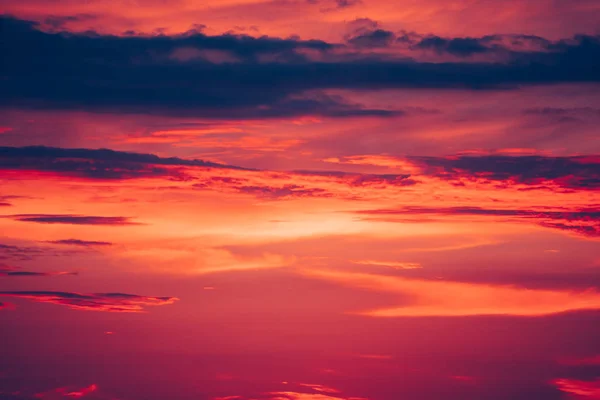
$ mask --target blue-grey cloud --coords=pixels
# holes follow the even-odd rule
[[[186,179],[186,174],[176,167],[188,167],[186,166],[231,169],[244,169],[244,168],[199,160],[188,160],[174,157],[164,158],[151,154],[135,153],[116,151],[105,149],[71,149],[37,146],[29,147],[0,147],[0,170],[22,170],[43,171],[94,179],[124,179],[150,177],[165,177],[178,180]]]
[[[7,107],[78,109],[112,112],[158,113],[213,118],[262,118],[309,114],[339,116],[396,115],[393,110],[371,110],[333,98],[314,96],[315,91],[328,89],[451,88],[492,88],[533,84],[569,82],[600,82],[600,38],[596,36],[578,36],[573,39],[549,42],[542,51],[518,51],[504,63],[430,63],[357,53],[344,58],[338,55],[341,45],[315,40],[285,39],[231,35],[209,36],[197,30],[174,36],[156,35],[109,36],[92,33],[73,34],[42,32],[35,23],[4,17],[0,21],[2,63],[0,69],[3,79],[0,85],[0,105]],[[450,42],[447,48],[465,52],[479,51],[477,45],[467,40]],[[316,53],[321,55],[315,58],[306,54]]]
[[[370,219],[394,222],[403,222],[406,217],[415,215],[450,216],[461,218],[466,216],[489,217],[499,217],[531,222],[549,228],[565,231],[592,238],[600,238],[600,208],[595,207],[570,210],[561,210],[541,208],[537,209],[493,209],[467,206],[461,207],[418,207],[414,206],[385,209],[357,210],[357,214],[363,215]]]
[[[137,225],[140,223],[132,221],[130,217],[114,216],[95,216],[83,215],[61,214],[18,214],[14,215],[5,215],[4,217],[23,222],[30,222],[44,224],[60,224],[83,225],[101,225],[116,226]]]
[[[537,187],[552,185],[563,190],[597,190],[600,186],[600,156],[593,155],[585,156],[558,157],[537,155],[521,156],[485,155],[481,156],[465,156],[433,157],[417,156],[409,157],[410,161],[421,168],[424,174],[434,176],[461,184],[465,181],[478,180],[494,183],[499,187],[521,184]]]
[[[73,309],[89,311],[124,312],[142,312],[145,306],[155,306],[172,304],[179,299],[172,297],[156,297],[144,296],[121,293],[106,293],[84,294],[70,292],[50,291],[0,291],[0,296],[3,296],[28,299],[38,302],[63,305]]]
[[[47,243],[63,245],[78,246],[85,247],[106,246],[110,246],[114,244],[106,241],[90,241],[78,239],[63,239],[61,240],[48,241]]]

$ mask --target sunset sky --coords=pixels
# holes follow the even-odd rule
[[[600,400],[600,1],[587,0],[0,0],[0,337],[0,400]]]

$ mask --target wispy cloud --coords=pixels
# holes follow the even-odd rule
[[[0,276],[11,277],[39,277],[46,276],[69,275],[77,275],[77,272],[43,272],[25,271],[18,268],[13,267],[5,265],[0,265]]]
[[[526,221],[535,223],[545,227],[566,231],[593,238],[600,236],[600,209],[596,208],[571,209],[555,209],[544,207],[537,209],[490,209],[472,206],[456,207],[430,207],[408,206],[403,208],[393,209],[377,209],[356,211],[361,215],[366,215],[376,220],[395,222],[402,222],[402,218],[397,217],[413,215],[433,215],[460,218],[465,218],[466,216],[479,217],[512,219],[518,221]]]
[[[346,286],[384,292],[396,293],[400,296],[409,296],[410,300],[404,304],[387,308],[363,311],[351,311],[357,314],[374,317],[406,317],[451,316],[500,315],[527,316],[541,316],[577,310],[585,310],[600,309],[600,293],[593,290],[573,291],[531,290],[507,286],[413,279],[391,276],[328,270],[306,270],[301,273],[307,276],[330,281]]]
[[[5,215],[4,217],[23,222],[31,222],[43,224],[59,224],[82,225],[109,225],[116,226],[137,225],[140,223],[132,221],[130,217],[114,216],[94,216],[84,215],[62,214],[18,214],[14,215]]]
[[[600,399],[600,379],[589,381],[563,378],[565,379],[556,379],[551,382],[553,384],[560,390],[571,396],[575,399],[588,400],[596,400]]]
[[[102,241],[92,241],[77,239],[63,239],[61,240],[47,241],[47,243],[63,245],[78,246],[85,247],[106,246],[110,246],[114,244],[112,242]]]
[[[72,309],[90,311],[123,312],[143,312],[145,306],[156,306],[172,304],[179,298],[171,297],[157,297],[143,296],[121,293],[107,293],[83,294],[68,292],[40,291],[1,291],[0,296],[4,296],[27,299],[38,302],[56,304],[66,306]]]
[[[470,156],[465,155],[442,157],[429,157],[411,156],[407,160],[421,169],[421,173],[460,184],[471,181],[477,181],[495,184],[499,188],[521,185],[558,190],[597,190],[600,186],[600,157],[595,155],[566,157],[557,157],[534,155],[517,156],[495,155]]]
[[[379,260],[353,260],[352,262],[357,264],[375,266],[380,266],[387,267],[395,269],[417,269],[422,268],[421,263],[409,262],[389,261]]]

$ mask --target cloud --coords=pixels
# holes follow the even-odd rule
[[[75,22],[83,22],[97,20],[98,16],[94,14],[79,13],[75,15],[59,16],[53,15],[49,16],[44,19],[43,24],[50,27],[55,30],[60,30],[64,29],[65,25]]]
[[[70,256],[77,252],[73,250],[59,250],[49,247],[16,245],[0,243],[0,259],[9,259],[26,261],[27,260],[31,260],[37,257],[48,256]]]
[[[175,157],[165,158],[150,154],[125,152],[106,149],[72,149],[38,146],[30,146],[28,147],[0,147],[0,170],[16,171],[38,171],[56,173],[64,175],[96,179],[125,179],[151,177],[169,177],[177,179],[185,179],[185,174],[176,167],[198,167],[232,169],[240,170],[244,168],[198,160],[188,160]]]
[[[10,196],[0,196],[0,207],[5,206],[12,206],[12,204],[6,200],[9,200],[10,198]]]
[[[5,78],[0,96],[0,106],[57,109],[79,109],[125,113],[145,113],[212,118],[262,118],[317,113],[333,116],[384,115],[390,110],[365,110],[358,105],[349,105],[336,98],[313,96],[313,92],[330,89],[457,88],[492,88],[530,84],[600,81],[600,38],[595,36],[581,36],[549,43],[543,51],[523,51],[503,62],[421,62],[410,60],[404,54],[380,56],[357,52],[344,45],[315,40],[286,39],[232,35],[208,36],[197,30],[174,36],[158,35],[111,36],[94,33],[60,33],[42,32],[35,23],[3,16],[0,23],[3,34],[7,39],[0,46],[4,59],[0,71]],[[236,61],[210,60],[206,52],[224,54]],[[375,38],[388,36],[383,32],[374,34]]]
[[[600,355],[595,356],[580,358],[564,358],[559,360],[559,363],[563,365],[576,366],[600,366]]]
[[[360,0],[335,0],[335,4],[336,3],[338,8],[345,8],[357,5],[362,3],[362,1]]]
[[[14,215],[5,215],[4,217],[23,222],[31,222],[45,224],[60,224],[83,225],[104,225],[117,226],[138,225],[139,223],[131,221],[130,217],[113,216],[109,217],[103,216],[91,216],[81,215],[59,214],[18,214]]]
[[[330,281],[346,286],[382,292],[392,292],[408,299],[405,304],[393,307],[355,312],[361,315],[376,317],[460,316],[491,315],[540,316],[579,310],[591,310],[600,309],[600,293],[593,290],[581,291],[560,291],[523,289],[510,286],[492,285],[413,279],[391,276],[360,273],[351,273],[339,271],[307,270],[301,272],[307,276]]]
[[[150,154],[132,153],[101,149],[68,149],[36,146],[38,147],[0,147],[0,173],[3,168],[6,174],[12,173],[17,175],[20,180],[27,176],[19,172],[25,170],[30,172],[32,178],[41,179],[44,173],[88,179],[111,180],[121,180],[150,177],[159,178],[181,182],[193,182],[192,187],[199,189],[217,189],[275,199],[307,197],[335,197],[336,194],[348,198],[356,195],[348,190],[357,187],[399,187],[416,185],[417,181],[408,174],[367,174],[354,172],[297,170],[289,172],[275,172],[252,170],[241,167],[218,164],[199,160],[189,160],[177,158],[163,158]],[[21,221],[51,223],[126,225],[136,223],[125,217],[101,217],[74,215],[19,214],[4,216]],[[84,246],[83,242],[76,243],[76,239],[68,239],[72,245],[78,244]],[[303,178],[324,177],[319,182]],[[248,172],[232,176],[225,174],[238,172]],[[64,241],[60,244],[68,244]]]
[[[411,186],[419,183],[407,174],[365,174],[353,172],[294,170],[289,172],[280,172],[262,171],[258,174],[235,177],[227,176],[200,176],[195,179],[192,187],[199,189],[221,190],[252,195],[264,199],[323,198],[331,198],[358,199],[370,193],[359,194],[355,189],[361,187],[383,189],[390,187],[398,187]],[[264,179],[268,179],[267,184]]]
[[[320,188],[307,188],[300,185],[288,184],[280,187],[264,186],[241,186],[236,189],[241,193],[252,194],[261,197],[272,198],[279,199],[289,197],[331,197],[334,195],[328,192],[324,189]]]
[[[66,306],[72,309],[90,311],[123,312],[143,312],[145,306],[156,306],[172,304],[179,299],[172,297],[153,297],[119,293],[107,293],[83,294],[68,292],[40,291],[1,291],[0,296],[4,296],[28,299],[36,302],[56,304]]]
[[[309,393],[298,391],[286,390],[288,391],[276,391],[257,394],[251,397],[243,396],[233,396],[217,397],[212,400],[297,400],[368,400],[367,398],[357,397],[351,397],[343,396],[339,390],[322,385],[316,384],[308,384],[301,383],[291,386],[297,386],[299,390],[306,390],[306,388],[313,390],[313,393]],[[286,381],[284,385],[289,385]]]
[[[40,399],[44,399],[48,400],[62,398],[80,398],[85,397],[89,394],[97,391],[98,387],[95,383],[89,386],[79,389],[71,389],[66,387],[62,388],[58,388],[47,392],[39,393],[35,394],[34,397]]]
[[[299,175],[328,177],[337,180],[338,182],[346,184],[352,187],[369,186],[384,184],[388,184],[394,186],[412,186],[418,183],[410,174],[370,174],[340,171],[328,171],[306,170],[295,170],[290,173]]]
[[[433,35],[424,38],[414,45],[414,47],[422,49],[432,49],[440,53],[446,52],[455,56],[464,57],[470,56],[474,54],[485,53],[491,50],[490,48],[484,45],[485,41],[480,39],[472,38],[454,38],[448,39]]]
[[[257,182],[247,179],[228,177],[213,176],[211,177],[201,178],[198,183],[192,185],[195,189],[225,190],[237,193],[252,195],[264,199],[271,199],[275,200],[297,198],[317,197],[324,198],[333,197],[334,193],[326,189],[318,187],[309,187],[302,185],[287,183],[292,179],[286,179],[280,184],[275,183],[271,184],[266,184]]]
[[[541,108],[530,108],[523,110],[524,114],[533,115],[555,116],[562,117],[567,117],[571,118],[576,115],[580,114],[593,116],[600,117],[600,109],[597,108],[587,107],[567,108],[553,107],[545,107]]]
[[[510,60],[514,62],[525,61],[529,62],[542,61],[548,61],[559,55],[560,52],[573,50],[572,46],[576,43],[598,57],[598,48],[592,48],[598,45],[598,36],[588,37],[581,34],[572,38],[553,41],[535,35],[513,34],[498,34],[475,37],[442,37],[434,34],[424,35],[418,33],[402,31],[397,35],[396,43],[403,45],[414,51],[430,51],[442,55],[449,55],[460,58],[467,58],[480,55],[492,56],[491,60]],[[592,43],[587,42],[591,39]]]
[[[381,266],[400,270],[405,269],[418,269],[422,268],[421,264],[412,262],[385,261],[379,260],[352,260],[353,263],[357,264],[373,266]]]
[[[586,381],[571,379],[556,379],[551,382],[560,390],[570,395],[572,399],[591,400],[596,400],[600,399],[600,379],[593,381]]]
[[[410,215],[436,215],[460,217],[465,216],[478,216],[514,218],[518,220],[530,220],[542,226],[557,229],[568,231],[591,237],[600,237],[600,208],[592,208],[571,210],[533,209],[489,209],[477,207],[428,207],[411,206],[395,209],[378,209],[357,211],[358,214],[373,216],[378,219],[394,221],[393,216]]]
[[[14,204],[10,203],[10,200],[26,198],[26,196],[8,195],[0,195],[0,207],[5,206],[11,206]]]
[[[67,275],[77,275],[77,272],[42,272],[24,271],[17,268],[5,265],[0,265],[0,277],[4,276],[9,277],[35,277],[46,276]]]
[[[472,181],[478,181],[492,183],[496,182],[507,186],[519,184],[542,187],[552,185],[562,189],[585,190],[597,190],[600,186],[600,156],[593,155],[585,156],[558,157],[531,155],[527,156],[506,156],[498,155],[468,156],[458,155],[460,156],[437,157],[428,157],[420,156],[408,157],[408,161],[420,168],[422,173],[458,183]]]
[[[298,385],[300,386],[309,388],[317,392],[326,393],[330,393],[334,394],[341,393],[339,390],[323,385],[319,384],[315,384],[299,383]]]
[[[91,241],[76,239],[64,239],[62,240],[58,240],[50,241],[46,242],[49,243],[63,245],[80,246],[84,247],[105,246],[110,246],[114,244],[112,242],[100,241]]]
[[[360,48],[369,48],[386,47],[391,44],[395,37],[394,33],[383,29],[377,28],[378,29],[370,30],[366,31],[360,30],[354,34],[346,37],[346,41],[351,45]]]
[[[273,397],[266,397],[265,400],[369,400],[365,398],[351,397],[341,397],[323,394],[318,393],[314,394],[296,392],[286,391],[280,392],[271,392],[267,394]]]

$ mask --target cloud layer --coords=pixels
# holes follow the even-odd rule
[[[595,36],[581,36],[556,42],[545,41],[545,48],[521,51],[504,62],[417,62],[406,56],[377,56],[350,51],[343,45],[316,40],[284,39],[235,35],[208,36],[197,30],[174,36],[154,35],[107,36],[93,33],[83,34],[50,33],[41,31],[35,23],[2,16],[0,23],[3,34],[12,39],[2,42],[1,50],[6,59],[1,68],[5,77],[0,104],[12,107],[70,109],[139,113],[158,113],[170,115],[234,119],[291,117],[300,115],[345,116],[384,116],[402,115],[402,110],[372,109],[317,92],[328,89],[451,88],[487,88],[531,84],[600,81],[600,39]],[[476,51],[484,45],[474,39],[446,39],[427,37],[415,45],[462,54]],[[360,48],[366,40],[369,46],[387,40],[384,31],[376,30],[352,39]]]

